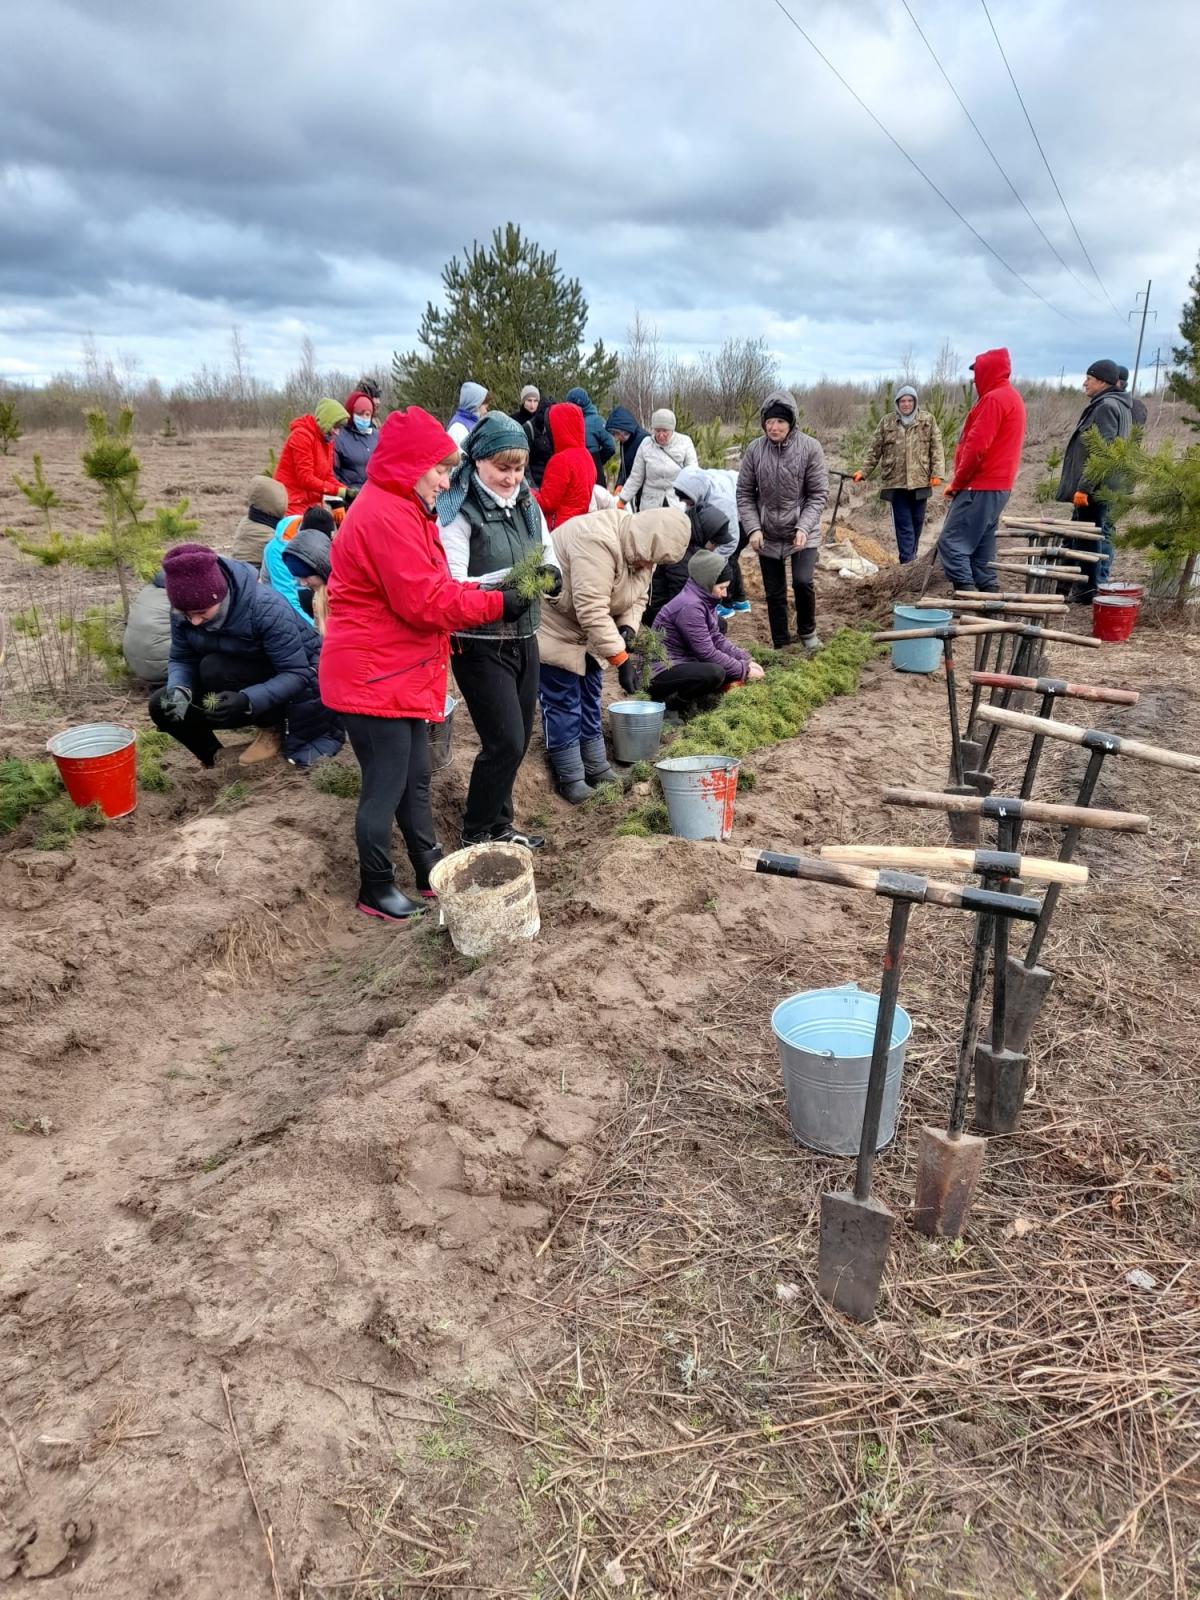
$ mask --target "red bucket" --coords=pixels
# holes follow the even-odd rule
[[[1106,595],[1111,595],[1139,600],[1144,596],[1144,585],[1134,583],[1113,581],[1106,581],[1097,584],[1097,592]]]
[[[69,729],[51,739],[47,745],[71,800],[82,809],[96,803],[109,820],[130,814],[136,806],[136,732],[131,728],[114,724],[89,724]]]
[[[1102,595],[1098,593],[1093,601],[1092,620],[1092,637],[1108,642],[1120,642],[1128,639],[1132,634],[1140,607],[1140,597],[1117,595]]]

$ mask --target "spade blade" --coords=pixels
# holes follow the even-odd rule
[[[1025,1055],[1007,1049],[998,1051],[981,1044],[976,1047],[974,1125],[989,1134],[1013,1133],[1019,1127],[1026,1089],[1027,1065]]]
[[[895,1215],[874,1197],[859,1201],[850,1191],[823,1194],[821,1205],[818,1292],[838,1310],[857,1321],[866,1323],[874,1318],[884,1266],[886,1262]]]
[[[926,1126],[919,1133],[915,1205],[913,1222],[918,1231],[932,1237],[958,1238],[962,1232],[974,1195],[982,1164],[986,1140],[964,1133],[954,1136],[942,1129]]]
[[[1019,1053],[1025,1050],[1031,1033],[1037,1021],[1053,981],[1053,976],[1047,969],[1037,965],[1028,969],[1018,958],[1010,956],[1007,961],[1005,1032],[1005,1045],[1009,1051]]]

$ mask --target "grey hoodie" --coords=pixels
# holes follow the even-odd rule
[[[760,409],[760,421],[765,422],[765,411],[774,404],[783,405],[793,421],[790,433],[777,445],[764,435],[749,444],[742,461],[737,483],[737,510],[740,523],[748,535],[760,530],[764,535],[762,554],[779,560],[793,551],[797,530],[806,534],[806,548],[816,548],[820,542],[820,517],[828,498],[828,474],[823,451],[817,440],[798,430],[798,407],[791,393],[781,390],[768,394]]]
[[[685,468],[675,480],[674,493],[688,497],[698,513],[700,527],[705,536],[705,543],[712,541],[715,551],[729,560],[737,552],[738,526],[735,501],[726,484],[716,482],[712,473],[703,468]],[[733,473],[723,473],[726,480],[733,477]]]

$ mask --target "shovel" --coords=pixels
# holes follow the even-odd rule
[[[1088,880],[1088,868],[1067,861],[1021,856],[1011,849],[977,850],[940,847],[856,844],[822,846],[820,859],[850,865],[869,866],[906,872],[941,871],[984,874],[997,880],[1020,879],[1056,886],[1085,886]],[[1014,819],[1010,812],[1003,820],[1001,827],[1010,831]]]
[[[974,1053],[975,1098],[974,1125],[991,1134],[1010,1133],[1018,1128],[1023,1107],[1027,1080],[1027,1057],[1023,1052],[1007,1048],[1005,1040],[1007,1005],[1009,919],[999,915],[993,919],[993,959],[991,1045],[977,1044]],[[1010,818],[1000,823],[1000,839],[1003,846],[1011,847],[1018,821]],[[1015,875],[1007,880],[1014,894],[1021,887]],[[995,874],[988,874],[993,882]]]
[[[871,1196],[871,1181],[908,920],[913,904],[928,903],[976,912],[995,912],[1013,903],[1010,897],[898,873],[837,865],[828,860],[744,849],[740,864],[749,871],[864,890],[893,899],[854,1188],[822,1196],[817,1291],[841,1312],[862,1323],[873,1319],[895,1219],[893,1212]]]
[[[1200,775],[1200,757],[1131,740],[1100,730],[1087,730],[1076,726],[984,706],[980,712],[984,720],[1032,734],[1079,745],[1091,754],[1076,800],[1077,807],[1088,807],[1104,761],[1110,754],[1131,757],[1194,775]],[[1024,1048],[1052,983],[1052,973],[1037,964],[1059,898],[1059,888],[1053,885],[1047,890],[1034,934],[1022,960],[1009,959],[1006,972],[1013,989],[1011,1012],[1007,1022],[1006,1039],[1013,1048]],[[1058,858],[1066,862],[1073,856],[1081,830],[1078,824],[1066,830]]]

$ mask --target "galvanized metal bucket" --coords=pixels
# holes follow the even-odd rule
[[[665,708],[663,704],[650,701],[627,700],[615,702],[609,706],[609,720],[614,755],[617,761],[626,764],[653,758],[657,753],[661,739]]]
[[[740,762],[734,758],[716,755],[666,758],[654,764],[666,802],[670,832],[677,837],[693,840],[728,840],[733,828],[734,806]]]

